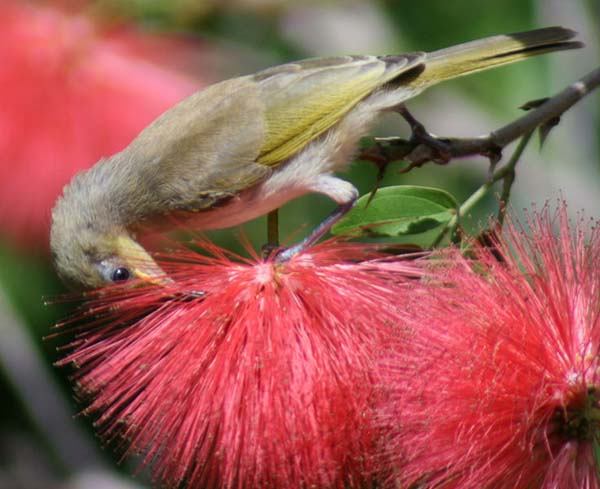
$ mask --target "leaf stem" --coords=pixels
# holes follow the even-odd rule
[[[473,194],[464,201],[457,211],[456,215],[450,220],[433,244],[433,247],[437,246],[448,233],[454,235],[458,226],[460,217],[469,213],[482,199],[498,181],[503,180],[504,182],[503,191],[500,198],[500,209],[498,219],[502,223],[506,210],[506,204],[510,196],[511,188],[515,178],[515,167],[523,153],[533,134],[532,130],[522,137],[517,147],[508,162],[500,168],[495,171]]]
[[[503,189],[500,197],[498,217],[498,221],[501,227],[502,226],[506,213],[507,206],[510,198],[511,189],[515,179],[515,167],[531,139],[534,131],[532,130],[521,138],[517,147],[511,156],[510,160],[500,169],[498,171],[503,170],[503,176],[501,177],[503,181]]]
[[[267,218],[267,233],[268,245],[274,247],[279,246],[279,231],[278,208],[268,213]]]

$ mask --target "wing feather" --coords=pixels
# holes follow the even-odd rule
[[[149,215],[165,209],[195,211],[212,207],[267,177],[274,167],[288,159],[336,123],[360,100],[394,78],[422,62],[420,55],[405,55],[389,59],[369,56],[357,57],[317,58],[279,66],[251,75],[228,80],[211,86],[189,97],[165,113],[144,130],[119,156],[119,160],[140,159],[144,165],[135,166],[137,174],[121,176],[126,181],[139,177],[140,183],[130,187],[144,189],[144,194],[131,199],[137,202],[135,215]],[[132,165],[118,165],[118,174]],[[152,200],[147,197],[147,190],[152,194]]]
[[[361,56],[311,59],[276,67],[254,75],[254,79],[258,82],[265,108],[266,136],[257,161],[263,165],[274,166],[286,160],[339,121],[344,115],[362,99],[392,79],[420,64],[424,56],[417,53],[412,55],[396,56],[392,60],[370,56]]]
[[[157,211],[161,209],[198,210],[211,207],[260,181],[270,174],[271,169],[256,162],[265,134],[264,111],[257,85],[250,77],[240,77],[213,85],[187,98],[161,116],[143,131],[122,154],[121,158],[140,158],[145,164],[139,169],[138,176],[145,184],[138,187],[150,190]],[[154,210],[145,208],[139,211],[150,215]],[[140,197],[140,201],[148,200]]]

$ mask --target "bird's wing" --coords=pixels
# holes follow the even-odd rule
[[[140,204],[138,215],[149,215],[157,212],[194,211],[209,208],[266,178],[276,166],[289,158],[336,123],[359,101],[378,88],[421,63],[424,55],[417,53],[381,58],[365,56],[311,59],[279,66],[251,75],[228,80],[213,85],[187,98],[161,116],[144,130],[121,155],[121,159],[141,159],[136,169],[136,177],[142,180],[139,188],[148,189],[154,194],[152,199],[139,198],[140,202],[148,202],[148,206]]]
[[[393,57],[353,56],[309,59],[272,68],[252,75],[260,89],[266,125],[266,136],[257,161],[265,166],[276,166],[295,154],[306,145],[334,125],[353,107],[362,99],[388,82],[414,68],[421,65],[424,59],[424,53],[412,53]]]
[[[211,207],[253,185],[271,173],[271,169],[256,162],[265,136],[264,110],[257,84],[247,76],[217,83],[187,98],[161,116],[143,131],[125,151],[145,160],[140,176],[146,182],[156,182],[142,186],[156,192],[154,200],[163,211],[196,211]],[[153,214],[153,209],[145,209],[142,213]]]

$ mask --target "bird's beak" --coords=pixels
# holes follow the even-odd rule
[[[138,268],[134,268],[133,272],[134,272],[135,277],[141,280],[145,283],[153,285],[166,286],[174,283],[172,279],[167,276],[156,264],[156,270],[149,271]]]
[[[173,283],[173,282],[142,246],[130,237],[125,235],[117,237],[117,247],[119,255],[125,258],[131,269],[135,277],[148,284],[166,286]]]
[[[142,281],[139,285],[148,285],[159,286],[165,289],[164,292],[166,292],[168,297],[179,300],[195,300],[202,299],[206,296],[206,291],[196,290],[182,291],[172,287],[175,285],[175,281],[166,274],[164,272],[154,261],[148,262],[149,267],[143,267],[133,268],[133,272],[136,278],[140,279]]]
[[[127,262],[135,277],[141,281],[140,285],[147,284],[167,288],[175,284],[174,280],[168,276],[156,262],[152,258],[147,251],[129,236],[124,235],[117,238],[118,249],[120,256],[125,257]],[[173,297],[184,297],[187,299],[197,299],[202,298],[207,294],[203,291],[191,291],[183,293],[179,291],[174,293]],[[171,293],[167,289],[166,293]]]

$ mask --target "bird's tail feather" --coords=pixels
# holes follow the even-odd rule
[[[562,27],[550,27],[540,29],[511,34],[494,36],[462,44],[432,52],[427,54],[425,68],[411,83],[418,87],[425,87],[439,82],[497,66],[510,63],[543,53],[583,47],[583,43],[570,40],[578,33]]]

